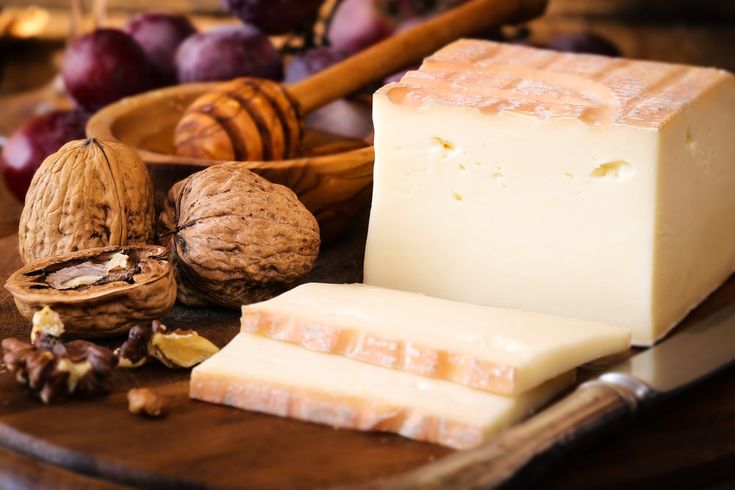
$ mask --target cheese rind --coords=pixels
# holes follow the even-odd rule
[[[394,432],[413,439],[436,443],[460,449],[476,446],[492,433],[526,416],[544,404],[573,382],[574,373],[566,373],[529,392],[514,398],[491,394],[444,381],[429,379],[403,372],[374,366],[342,357],[310,351],[295,345],[240,332],[226,347],[193,370],[190,383],[190,398],[342,428]]]
[[[408,71],[399,82],[390,83],[379,90],[376,95],[386,97],[396,104],[421,109],[434,106],[473,108],[484,115],[514,114],[545,120],[559,119],[574,120],[593,126],[624,126],[646,129],[662,128],[700,96],[733,76],[723,70],[649,61],[643,61],[584,54],[565,53],[494,42],[463,39],[450,44],[426,59],[418,71]]]
[[[365,283],[418,292],[449,299],[584,319],[630,328],[634,345],[651,345],[735,271],[735,164],[735,77],[722,70],[557,53],[525,47],[465,40],[444,48],[416,71],[376,92],[373,107],[376,155],[372,206],[365,260]]]
[[[429,377],[449,380],[483,390],[509,395],[521,393],[591,360],[626,350],[631,338],[627,329],[590,322],[533,313],[460,303],[403,291],[392,290],[360,284],[331,284],[309,283],[297,287],[273,299],[242,307],[241,327],[243,331],[297,344],[312,350],[342,355],[364,362]]]

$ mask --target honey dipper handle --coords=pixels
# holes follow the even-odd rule
[[[543,13],[547,0],[471,0],[413,28],[390,37],[309,78],[288,87],[291,94],[299,101],[303,115],[355,91],[371,82],[382,79],[418,61],[449,43],[462,37],[481,33],[494,26],[527,20]]]

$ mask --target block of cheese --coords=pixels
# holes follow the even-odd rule
[[[312,350],[343,355],[364,362],[450,381],[501,394],[511,395],[527,391],[548,380],[594,359],[626,350],[630,343],[630,334],[626,329],[585,321],[534,313],[461,303],[412,293],[359,284],[332,284],[310,283],[295,288],[275,298],[260,303],[242,306],[241,330],[298,344]]]
[[[394,432],[409,438],[441,444],[456,448],[469,448],[481,443],[488,435],[528,415],[573,382],[574,373],[566,373],[531,391],[514,398],[488,393],[445,381],[432,379],[355,361],[344,357],[311,351],[296,345],[240,332],[226,347],[193,370],[190,382],[190,398],[342,428]]]
[[[380,89],[374,96],[375,151],[374,189],[364,269],[366,283],[469,302],[575,317],[630,328],[634,344],[652,344],[735,271],[735,77],[723,70],[564,53],[476,40],[459,40],[426,59],[421,68]]]

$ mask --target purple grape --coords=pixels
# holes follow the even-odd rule
[[[319,47],[313,48],[293,57],[286,70],[284,81],[287,83],[295,83],[323,70],[334,64],[339,62],[346,58],[347,55],[331,47]]]
[[[364,138],[370,134],[372,130],[372,123],[370,115],[370,109],[367,105],[345,99],[338,99],[317,110],[306,115],[305,120],[306,127],[352,138]]]
[[[197,32],[188,18],[182,15],[164,12],[142,12],[130,18],[125,26],[125,31],[133,37],[143,49],[151,66],[155,80],[157,85],[167,85],[176,83],[176,70],[174,59],[178,46],[188,37]]]
[[[73,41],[65,53],[62,63],[61,72],[67,92],[81,107],[91,110],[95,110],[119,99],[143,91],[151,86],[150,68],[143,50],[134,39],[124,32],[113,29],[99,29]]]
[[[22,203],[35,172],[46,157],[58,150],[65,143],[72,140],[85,138],[85,126],[90,114],[78,110],[54,111],[32,118],[19,127],[8,139],[3,149],[2,156],[2,169],[6,184],[13,195]]]
[[[231,14],[237,17],[245,23],[254,25],[268,34],[283,34],[293,30],[308,16],[316,12],[323,0],[223,0]]]
[[[344,0],[337,8],[328,28],[327,37],[332,46],[341,51],[351,54],[358,52],[367,47],[388,37],[392,31],[392,25],[389,18],[383,14],[376,0]]]
[[[238,77],[247,76],[279,80],[283,77],[283,64],[278,52],[267,36],[251,26],[226,26],[193,35],[188,38],[180,45],[175,58],[179,82],[216,81],[229,80]]]
[[[619,49],[612,43],[608,40],[596,34],[587,32],[580,32],[576,33],[564,34],[554,37],[547,45],[548,49],[565,52],[597,54],[616,57],[621,55]]]

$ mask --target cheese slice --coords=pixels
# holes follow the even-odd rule
[[[460,303],[412,293],[358,284],[332,284],[311,283],[302,285],[268,301],[242,307],[241,330],[298,344],[311,350],[339,354],[361,361],[425,376],[444,379],[500,394],[517,394],[530,390],[544,382],[591,360],[629,349],[630,333],[625,329],[596,323],[534,313]]]
[[[634,344],[652,344],[735,271],[735,77],[723,70],[556,52],[484,41],[462,40],[445,47],[396,83],[388,84],[374,95],[375,157],[373,198],[365,260],[365,283],[406,290],[462,301],[555,314],[628,327]]]
[[[190,384],[190,398],[342,428],[394,432],[409,438],[436,443],[460,449],[476,446],[492,433],[526,416],[544,404],[573,382],[574,373],[566,373],[529,392],[514,398],[491,394],[445,381],[430,379],[408,373],[374,366],[338,356],[314,352],[291,344],[241,332],[221,351],[193,369]]]

